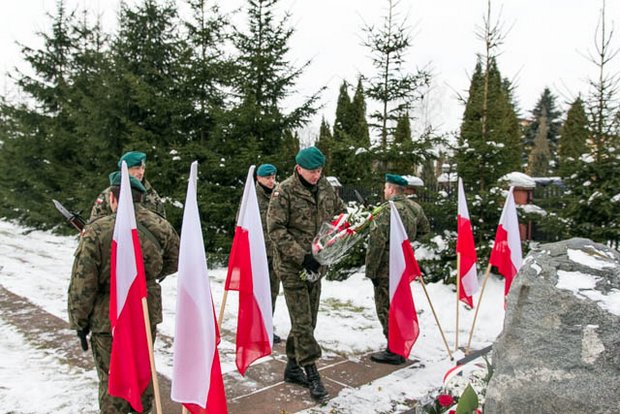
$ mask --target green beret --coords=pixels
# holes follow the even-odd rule
[[[122,160],[126,162],[128,168],[136,167],[145,164],[146,158],[146,154],[141,152],[134,151],[130,151],[125,153],[118,162],[118,167],[120,168],[122,164]]]
[[[121,186],[121,171],[114,171],[109,176],[109,181],[111,186]],[[129,178],[131,187],[136,190],[142,193],[146,192],[144,185],[136,178],[130,175]]]
[[[385,174],[385,180],[387,183],[396,184],[394,185],[404,186],[404,187],[408,185],[408,181],[406,179],[399,175],[393,174],[388,174]]]
[[[256,175],[259,176],[263,177],[275,175],[277,173],[277,169],[274,165],[270,164],[263,164],[258,167]]]
[[[325,157],[319,149],[313,146],[306,148],[299,151],[295,158],[296,163],[303,168],[309,170],[313,170],[324,166],[325,162]]]

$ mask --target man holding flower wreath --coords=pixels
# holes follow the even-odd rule
[[[267,224],[269,236],[274,246],[274,265],[276,273],[282,284],[291,322],[291,330],[286,341],[287,365],[284,372],[284,381],[309,387],[311,397],[319,401],[327,396],[315,362],[321,357],[321,349],[314,336],[317,319],[321,289],[320,277],[312,280],[306,275],[317,274],[324,274],[325,270],[312,254],[311,245],[323,222],[330,220],[336,215],[346,211],[346,207],[331,185],[321,173],[326,159],[319,149],[313,146],[299,151],[295,158],[296,164],[293,174],[277,186],[272,194],[267,215]]]

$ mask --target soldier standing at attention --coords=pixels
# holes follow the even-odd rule
[[[145,177],[146,159],[146,154],[135,151],[125,152],[118,162],[119,169],[123,160],[127,163],[128,171],[130,175],[138,179],[143,185],[146,191],[142,203],[143,206],[165,218],[166,216],[164,205],[160,197]],[[109,195],[110,187],[108,187],[98,196],[91,210],[91,214],[89,220],[91,222],[100,217],[108,215],[112,213],[109,203]]]
[[[377,316],[382,326],[387,341],[388,336],[389,294],[389,246],[390,224],[390,209],[385,207],[378,215],[371,226],[365,263],[366,267],[366,275],[373,283]],[[391,174],[385,174],[384,197],[386,201],[393,201],[405,228],[409,241],[413,242],[417,237],[431,232],[429,222],[420,205],[403,194],[408,183],[402,176]],[[405,363],[405,358],[392,352],[386,346],[386,350],[371,355],[370,359],[376,362],[397,365]]]
[[[109,316],[110,288],[110,262],[111,248],[116,216],[113,214],[96,219],[85,226],[75,255],[68,295],[68,314],[71,328],[76,330],[86,351],[88,347],[86,340],[88,333],[92,332],[90,339],[91,348],[99,379],[99,402],[100,412],[107,414],[126,413],[134,411],[126,400],[108,395],[108,376],[112,345],[112,339]],[[130,177],[137,226],[144,263],[146,279],[148,308],[153,340],[155,340],[156,327],[162,320],[161,288],[158,281],[177,270],[179,247],[179,238],[175,230],[165,219],[142,206],[140,202],[146,190],[140,181],[134,177]],[[118,204],[121,174],[115,171],[110,176],[109,206],[114,213]],[[152,408],[153,388],[151,383],[142,395],[142,403],[146,413]]]
[[[268,262],[269,276],[271,291],[272,309],[275,313],[275,306],[277,297],[279,293],[280,282],[274,271],[273,264],[273,246],[268,236],[266,219],[270,198],[276,183],[276,178],[277,168],[271,164],[261,164],[256,171],[256,190],[261,219],[266,248]],[[274,333],[272,342],[276,344],[281,342],[281,338]]]
[[[311,244],[322,223],[345,211],[345,205],[321,173],[326,159],[317,147],[310,147],[299,151],[295,158],[296,164],[293,174],[277,186],[272,195],[268,209],[267,222],[268,232],[274,247],[274,262],[276,273],[282,284],[291,322],[291,329],[286,342],[287,365],[284,372],[284,381],[295,383],[309,388],[311,397],[317,400],[323,399],[327,395],[315,362],[321,357],[321,349],[314,336],[320,299],[321,287],[320,278],[313,282],[300,278],[303,271],[325,274],[325,270],[311,253]]]

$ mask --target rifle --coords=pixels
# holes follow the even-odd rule
[[[361,195],[357,189],[355,189],[354,192],[354,194],[357,199],[362,205],[362,206],[367,207],[367,200]]]
[[[68,210],[57,200],[53,199],[53,203],[56,208],[66,219],[70,224],[80,232],[81,232],[84,227],[86,223],[82,217],[77,213],[72,213]]]

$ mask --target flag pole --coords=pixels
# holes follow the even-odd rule
[[[182,406],[182,414],[188,414],[188,410],[184,407],[186,406]]]
[[[228,290],[224,289],[224,294],[222,299],[222,303],[220,309],[219,315],[217,323],[218,323],[218,330],[221,332],[225,306],[227,301]]]
[[[420,275],[419,279],[430,306],[438,327],[450,358],[450,360],[454,360],[454,358],[451,352],[449,347],[437,316],[428,293],[423,279]]]
[[[485,273],[483,283],[477,305],[472,324],[466,349],[465,354],[469,353],[470,346],[478,313],[481,303],[486,284],[490,275],[490,271],[492,266],[493,265],[489,264]]]
[[[148,310],[147,301],[146,297],[142,297],[142,305],[147,338],[148,349],[149,353],[149,357],[151,368],[153,387],[156,406],[156,410],[157,414],[162,414],[161,400],[160,396],[157,372],[156,370],[153,349],[153,343]]]
[[[457,258],[456,281],[456,318],[455,341],[455,353],[458,349],[458,345],[459,341],[458,342],[459,332],[459,307],[460,285],[460,274],[461,258],[461,254],[457,252]]]

